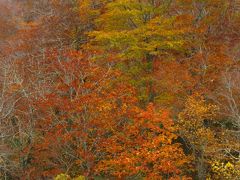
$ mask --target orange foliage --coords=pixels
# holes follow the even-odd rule
[[[145,177],[160,178],[166,176],[176,176],[181,174],[181,167],[187,163],[187,159],[184,154],[179,144],[173,143],[177,136],[174,133],[173,121],[169,119],[168,112],[164,111],[158,113],[154,108],[153,104],[150,104],[145,111],[138,108],[135,96],[134,89],[124,82],[119,82],[116,77],[119,73],[112,70],[111,67],[107,70],[93,64],[88,55],[72,51],[62,55],[60,60],[57,53],[51,53],[48,58],[52,63],[51,70],[56,76],[53,91],[40,101],[36,102],[36,105],[43,113],[45,117],[37,122],[37,133],[38,137],[33,148],[33,162],[32,167],[36,168],[31,170],[31,177],[38,177],[42,175],[46,177],[51,177],[60,172],[68,172],[72,175],[82,174],[89,177],[102,174],[120,178],[140,174]]]

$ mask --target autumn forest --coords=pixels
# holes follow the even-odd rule
[[[157,180],[240,180],[240,0],[0,0],[0,179],[7,180]]]

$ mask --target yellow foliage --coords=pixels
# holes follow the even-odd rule
[[[214,135],[210,128],[205,127],[204,122],[204,120],[212,120],[216,115],[218,108],[217,106],[211,104],[207,104],[203,97],[196,95],[197,96],[193,96],[189,97],[186,103],[185,108],[179,115],[179,120],[178,125],[181,132],[184,136],[186,135],[189,141],[193,144],[202,146],[204,144],[209,142],[214,139]]]
[[[114,1],[109,3],[106,8],[106,12],[101,15],[96,21],[97,24],[99,24],[99,30],[89,33],[90,36],[94,38],[92,43],[108,50],[112,49],[119,51],[120,57],[123,58],[142,58],[147,54],[156,55],[160,55],[164,52],[165,55],[167,50],[175,50],[180,51],[183,49],[185,42],[184,34],[186,33],[186,28],[180,28],[176,25],[180,20],[175,17],[164,17],[164,9],[166,5],[164,3],[158,6],[150,3],[146,1],[141,2],[136,0],[122,0],[118,1]]]
[[[86,179],[85,176],[81,176],[81,175],[75,178],[72,178],[68,175],[63,173],[58,175],[53,179],[56,180],[85,180]]]
[[[224,163],[219,161],[214,161],[211,165],[211,169],[214,174],[213,174],[212,178],[217,179],[226,179],[233,180],[238,178],[239,176],[240,178],[240,169],[238,169],[236,165],[231,163],[231,162]]]
[[[53,179],[56,180],[70,180],[71,179],[69,175],[65,174],[63,174],[63,173],[58,175]]]

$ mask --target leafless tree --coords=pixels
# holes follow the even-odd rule
[[[224,119],[226,119],[222,124],[226,130],[226,136],[225,140],[228,144],[224,150],[226,154],[227,155],[232,157],[233,159],[240,160],[240,67],[233,67],[235,68],[230,68],[225,71],[222,75],[222,79],[219,87],[216,94],[213,99],[219,106],[221,110],[220,112],[221,116],[226,118]]]

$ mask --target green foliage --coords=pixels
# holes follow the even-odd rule
[[[150,1],[143,1],[143,2],[135,0],[133,1],[127,0],[121,0],[119,1],[114,1],[108,4],[106,8],[107,9],[105,13],[97,19],[97,24],[99,24],[99,30],[91,32],[89,35],[94,38],[93,43],[97,44],[106,50],[113,50],[118,51],[121,58],[126,59],[132,59],[145,58],[149,55],[167,55],[169,51],[181,51],[183,48],[185,42],[183,37],[185,30],[177,28],[176,17],[169,17],[165,16],[164,11],[166,4],[159,5],[155,4]]]

